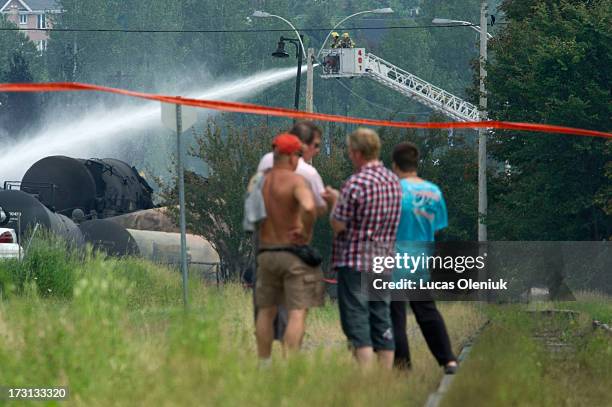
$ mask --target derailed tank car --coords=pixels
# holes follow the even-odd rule
[[[180,262],[180,236],[171,218],[167,216],[166,208],[154,208],[152,197],[153,190],[135,168],[124,162],[114,159],[79,159],[62,156],[50,156],[39,160],[27,170],[21,182],[5,181],[5,189],[0,189],[0,206],[11,216],[7,226],[23,234],[37,226],[80,245],[89,242],[96,248],[112,256],[138,256],[160,263],[179,266]],[[189,268],[191,272],[214,278],[218,277],[219,256],[210,243],[200,236],[188,234],[187,239]]]
[[[84,222],[80,225],[85,241],[92,244],[94,248],[103,251],[112,256],[138,256],[157,263],[180,267],[180,233],[128,229],[113,221],[106,219],[99,219]],[[187,233],[187,259],[190,272],[209,279],[216,279],[220,260],[219,255],[209,242],[200,236]]]
[[[18,235],[19,242],[26,235],[33,231],[37,224],[40,228],[48,230],[61,237],[80,246],[83,244],[83,237],[77,225],[69,218],[61,214],[52,212],[46,207],[34,196],[19,190],[8,190],[0,189],[0,205],[9,217],[6,227],[14,229]]]
[[[20,186],[21,190],[37,197],[46,206],[56,212],[66,216],[72,216],[73,211],[77,209],[82,210],[87,218],[103,218],[132,212],[143,209],[153,208],[152,195],[152,189],[135,168],[122,161],[108,158],[102,159],[79,159],[62,156],[50,156],[42,159],[33,164],[23,176]]]

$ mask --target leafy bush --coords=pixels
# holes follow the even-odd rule
[[[71,298],[74,284],[81,267],[81,263],[77,251],[70,247],[66,241],[45,232],[41,237],[35,238],[32,242],[27,253],[22,261],[11,260],[0,262],[0,285],[8,295],[13,291],[21,293],[26,285],[33,284],[37,287],[40,296],[49,296],[61,298]]]

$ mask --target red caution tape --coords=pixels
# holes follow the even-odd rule
[[[59,82],[55,83],[28,83],[0,84],[0,92],[48,92],[71,91],[98,91],[123,95],[162,102],[231,112],[314,120],[375,126],[403,128],[460,129],[471,128],[484,128],[567,134],[612,139],[612,133],[592,130],[553,125],[499,121],[459,122],[400,122],[352,117],[318,113],[312,113],[283,108],[262,106],[254,104],[196,99],[152,94],[81,83],[74,83]]]

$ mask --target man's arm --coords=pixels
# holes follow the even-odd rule
[[[335,219],[333,215],[340,195],[339,191],[328,186],[325,190],[323,197],[330,206],[330,223],[335,237],[346,229],[346,222]]]
[[[332,217],[330,217],[330,223],[335,237],[341,233],[346,230],[346,223],[335,219]]]
[[[328,203],[325,198],[326,189],[321,179],[317,173],[318,181],[313,182],[312,187],[313,196],[316,207],[317,217],[321,217],[327,212],[328,208]]]
[[[301,211],[301,218],[303,225],[305,234],[310,235],[312,231],[314,222],[315,222],[317,215],[317,211],[313,194],[310,187],[302,177],[298,177],[294,191],[294,196],[300,205]]]
[[[317,171],[314,167],[310,166],[309,168],[311,171],[307,173],[305,177],[308,182],[309,183],[313,193],[316,207],[317,211],[317,217],[323,216],[327,211],[328,208],[326,200],[324,198],[325,191],[325,187],[321,177]]]
[[[448,215],[445,200],[442,193],[439,189],[438,192],[440,197],[437,203],[435,211],[434,224],[435,237],[437,237],[440,231],[448,226]]]

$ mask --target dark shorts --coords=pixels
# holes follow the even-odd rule
[[[347,267],[337,268],[338,274],[338,301],[342,328],[349,341],[354,348],[367,347],[372,347],[376,350],[394,350],[394,344],[393,331],[389,307],[390,301],[386,296],[382,296],[380,301],[368,301],[367,293],[361,289],[362,273]]]
[[[289,310],[309,308],[322,305],[324,301],[324,291],[323,274],[320,267],[312,267],[305,264],[302,260],[292,253],[283,251],[260,252],[257,257],[257,277],[255,293],[256,307],[261,308],[283,305]],[[261,245],[260,249],[268,247]]]

